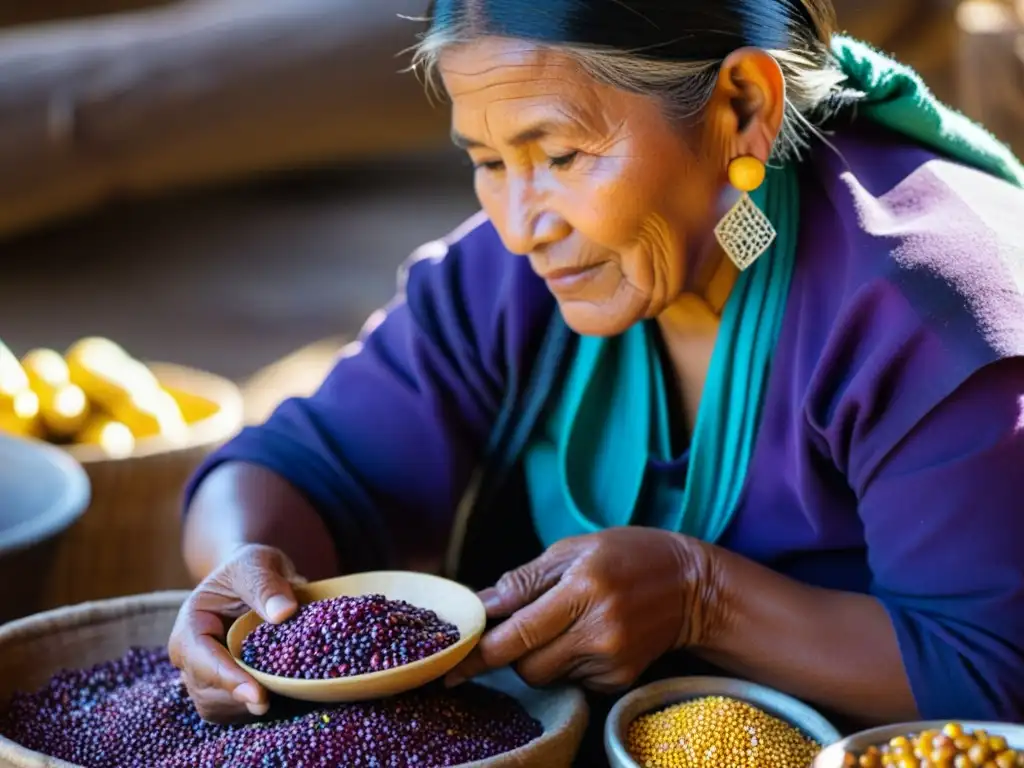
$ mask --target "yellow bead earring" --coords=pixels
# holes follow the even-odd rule
[[[715,229],[715,235],[729,259],[742,271],[755,262],[773,243],[777,234],[769,219],[750,198],[749,193],[759,188],[764,181],[766,174],[765,165],[753,156],[742,156],[731,161],[728,170],[730,184],[742,193],[740,198],[719,223]]]

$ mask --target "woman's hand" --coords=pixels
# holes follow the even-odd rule
[[[610,691],[630,686],[653,661],[670,650],[698,644],[717,620],[714,562],[709,547],[686,537],[649,528],[633,527],[612,529],[559,542],[535,560],[503,576],[496,586],[481,593],[489,617],[508,619],[484,635],[475,651],[447,677],[451,685],[491,669],[512,664],[528,684],[542,686],[563,678],[577,681],[594,690]]]
[[[278,623],[291,616],[298,607],[290,584],[301,582],[290,560],[278,549],[260,545],[245,545],[236,550],[233,555],[199,584],[186,601],[179,613],[169,643],[169,652],[172,663],[183,672],[183,679],[200,715],[211,722],[226,723],[238,720],[246,715],[266,714],[269,704],[267,692],[235,662],[223,643],[229,621],[253,608],[267,621]]]

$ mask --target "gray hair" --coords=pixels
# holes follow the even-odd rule
[[[816,136],[824,140],[819,127],[823,121],[862,95],[843,87],[845,77],[835,64],[827,41],[831,39],[835,22],[829,5],[818,0],[804,0],[818,29],[794,32],[788,49],[767,51],[779,63],[786,85],[786,99],[781,129],[773,149],[772,162],[782,162],[798,159],[809,146],[809,137]],[[628,91],[660,98],[671,118],[688,119],[700,114],[714,93],[722,60],[684,62],[653,59],[628,51],[573,45],[555,45],[544,42],[543,46],[570,55],[585,72],[600,82]],[[480,35],[467,22],[453,27],[429,30],[414,48],[411,69],[420,75],[432,93],[439,94],[438,64],[441,54],[448,48],[473,41]]]

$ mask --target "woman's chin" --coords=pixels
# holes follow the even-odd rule
[[[610,311],[608,308],[588,302],[565,300],[559,302],[559,308],[564,319],[569,328],[581,336],[604,337],[613,337],[623,333],[636,323],[643,319],[641,315],[631,312],[626,313]]]

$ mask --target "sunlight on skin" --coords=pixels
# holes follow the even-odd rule
[[[676,375],[687,420],[694,421],[717,332],[719,316],[739,272],[724,255],[713,234],[714,226],[737,197],[727,181],[730,161],[746,154],[766,161],[781,125],[784,84],[776,61],[754,48],[737,51],[724,63],[716,92],[701,119],[684,124],[667,118],[662,102],[596,82],[567,54],[521,41],[487,37],[447,50],[441,57],[441,74],[452,104],[452,139],[468,153],[474,165],[476,196],[509,251],[527,257],[534,271],[546,280],[568,325],[582,335],[614,336],[645,319],[657,319]]]

